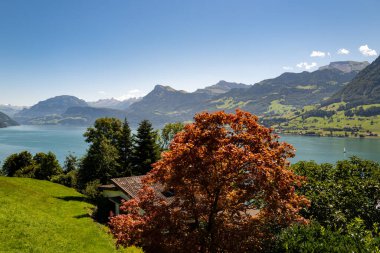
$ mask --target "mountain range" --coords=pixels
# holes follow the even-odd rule
[[[350,83],[330,98],[327,103],[341,102],[345,102],[350,103],[354,105],[369,104],[373,103],[374,104],[380,102],[380,57],[379,57],[367,67],[360,72]]]
[[[376,59],[373,63],[348,61],[333,62],[312,72],[291,73],[287,72],[275,78],[264,80],[252,85],[223,81],[213,85],[191,92],[176,90],[169,86],[156,85],[152,91],[142,98],[119,101],[115,99],[106,99],[93,102],[87,102],[72,96],[59,96],[42,101],[31,107],[22,110],[14,114],[14,119],[23,124],[44,124],[91,125],[97,117],[116,117],[122,119],[126,117],[132,126],[136,126],[142,119],[149,119],[157,128],[168,122],[181,121],[190,121],[196,112],[220,110],[233,111],[238,107],[261,116],[272,116],[285,111],[300,109],[309,105],[332,103],[336,101],[375,102],[380,100],[379,70],[380,60]]]
[[[0,113],[0,128],[2,128],[10,126],[14,126],[18,125],[18,123],[12,119],[7,115],[1,112]]]

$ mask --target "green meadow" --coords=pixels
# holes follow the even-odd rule
[[[130,248],[123,251],[115,249],[113,238],[108,233],[106,227],[93,221],[89,214],[93,211],[94,206],[86,202],[84,196],[72,189],[46,181],[24,178],[12,178],[0,177],[0,252],[89,252],[93,253],[100,252],[141,252],[135,248]]]

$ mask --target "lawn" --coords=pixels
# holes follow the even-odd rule
[[[12,178],[0,177],[0,252],[90,252],[94,253],[99,252],[120,252],[115,249],[114,242],[111,237],[107,232],[107,228],[93,221],[89,215],[94,206],[85,202],[85,197],[72,189],[46,181],[23,178]],[[141,252],[134,248],[130,248],[125,252]]]

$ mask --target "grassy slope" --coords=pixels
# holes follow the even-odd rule
[[[113,241],[108,233],[106,228],[94,222],[88,214],[94,206],[83,201],[83,196],[72,189],[56,184],[49,182],[23,178],[10,178],[0,177],[0,252],[112,252],[116,252]],[[134,252],[132,248],[129,252]]]
[[[285,132],[302,134],[311,131],[313,131],[322,135],[328,135],[332,133],[335,136],[343,136],[347,134],[352,137],[351,132],[342,130],[344,127],[360,127],[358,134],[366,135],[368,131],[380,135],[380,115],[376,116],[366,117],[360,116],[356,116],[348,117],[344,115],[344,111],[337,111],[338,107],[344,103],[336,103],[325,107],[319,108],[322,110],[335,112],[332,117],[311,117],[303,119],[294,115],[283,115],[290,120],[285,124],[281,124],[281,128],[286,131]],[[303,107],[304,111],[299,111],[300,115],[301,114],[306,111],[312,110],[317,108],[317,106],[309,106],[307,107]],[[366,109],[372,106],[379,106],[379,104],[374,104],[370,105],[359,106]],[[342,129],[341,131],[333,131],[331,132],[327,130],[329,128]],[[273,127],[278,128],[278,125]],[[358,107],[352,109],[358,109]]]

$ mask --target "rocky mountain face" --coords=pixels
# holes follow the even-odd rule
[[[346,86],[331,97],[326,103],[329,104],[342,101],[348,103],[356,105],[367,104],[373,104],[380,103],[380,56],[377,59],[364,69]]]
[[[7,115],[1,112],[0,113],[0,128],[2,128],[10,126],[14,126],[19,125],[17,122],[12,119]]]
[[[251,86],[241,83],[229,82],[222,80],[217,83],[217,84],[206,87],[204,89],[200,89],[196,90],[196,93],[207,93],[210,95],[218,95],[223,94],[231,90],[232,89],[241,88],[243,89],[248,88]]]
[[[331,62],[329,65],[325,66],[319,68],[319,70],[330,69],[337,69],[343,72],[347,73],[355,71],[358,72],[362,70],[369,65],[369,62],[367,61],[362,62],[350,61],[340,61],[336,62]]]

